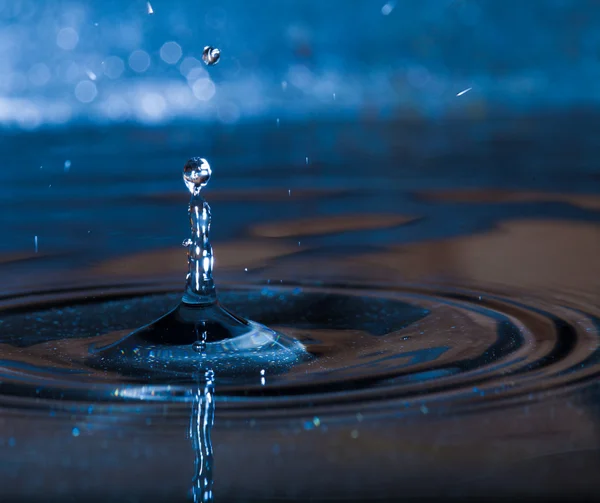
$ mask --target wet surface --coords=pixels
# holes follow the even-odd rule
[[[594,136],[565,131],[565,123],[590,128],[599,121],[593,116],[557,116],[431,124],[418,121],[386,123],[261,125],[217,128],[208,136],[197,126],[156,129],[83,130],[5,136],[0,146],[6,164],[23,166],[1,173],[0,240],[0,460],[3,497],[53,500],[186,500],[198,479],[198,450],[212,438],[215,501],[410,499],[414,497],[589,497],[597,493],[600,335],[600,189]],[[91,344],[112,342],[172,309],[183,290],[187,259],[180,243],[187,234],[186,195],[179,178],[182,163],[193,154],[210,158],[214,177],[204,195],[212,206],[216,282],[224,304],[238,313],[302,341],[313,357],[280,373],[214,377],[214,427],[189,439],[190,416],[206,414],[206,385],[201,374],[168,381],[89,368],[85,357]]]

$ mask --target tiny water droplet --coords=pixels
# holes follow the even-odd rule
[[[182,245],[182,246],[186,247],[190,246],[193,242],[190,238],[183,240]]]
[[[220,50],[211,46],[206,46],[203,51],[202,58],[203,62],[208,66],[211,66],[217,64],[220,58]]]
[[[359,433],[358,430],[354,429],[356,430],[352,430],[350,435],[353,439],[357,439],[359,437]]]
[[[34,245],[35,253],[38,253],[38,236],[36,236],[38,235],[34,236]]]
[[[281,86],[284,91],[286,90],[288,85],[287,81],[282,81]]]
[[[80,435],[80,430],[76,427],[75,426],[72,430],[72,436],[77,437]]]
[[[291,196],[291,189],[289,189],[288,192],[288,196]]]
[[[66,160],[64,163],[64,171],[67,172],[69,171],[71,166],[71,162],[70,160]]]
[[[456,94],[458,95],[455,96],[459,97],[465,94],[471,90],[472,90],[472,87],[470,87],[468,88],[463,90]]]
[[[244,268],[245,272],[249,271],[248,270],[248,268]]]
[[[310,164],[309,163],[309,159],[308,155],[305,159],[306,165]]]
[[[152,6],[150,2],[148,2],[150,1],[146,2],[147,8],[147,13],[150,15],[154,13],[153,7]]]
[[[277,118],[276,123],[277,123],[277,127],[281,126],[280,125],[280,120],[281,119]]]

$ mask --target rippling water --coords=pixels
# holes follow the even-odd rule
[[[580,132],[595,127],[597,117],[570,115],[453,123],[267,124],[209,129],[194,126],[148,129],[131,127],[7,135],[0,142],[6,168],[0,175],[0,275],[0,459],[3,497],[136,501],[145,498],[178,501],[213,492],[216,500],[365,500],[425,497],[590,495],[598,489],[598,395],[600,308],[600,190],[595,137]],[[186,267],[181,241],[187,234],[186,191],[179,177],[184,160],[195,154],[209,158],[214,176],[204,195],[212,207],[215,274],[222,302],[233,311],[302,341],[311,356],[289,368],[241,375],[197,372],[174,380],[89,365],[89,347],[113,342],[170,310],[180,299]]]

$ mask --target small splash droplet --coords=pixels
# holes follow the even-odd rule
[[[244,268],[244,271],[247,272],[248,272],[248,268]]]
[[[306,165],[310,164],[309,163],[309,159],[308,155],[305,159]]]
[[[468,87],[470,88],[464,89],[464,90],[459,92],[456,96],[458,97],[463,95],[470,91],[471,89],[472,91],[472,87]]]
[[[80,430],[76,427],[75,426],[72,430],[72,436],[77,437],[80,435]]]
[[[359,437],[359,433],[358,430],[354,429],[356,430],[352,430],[350,435],[353,439],[357,439]]]
[[[206,344],[202,341],[196,341],[192,344],[192,348],[195,352],[200,353],[204,351]]]
[[[38,236],[36,236],[38,235],[34,236],[34,245],[35,253],[38,253]]]
[[[64,171],[67,172],[69,171],[71,166],[71,162],[70,160],[66,160],[64,163]]]
[[[147,13],[150,15],[154,13],[153,7],[152,6],[150,2],[148,2],[150,1],[146,2],[147,8]]]
[[[281,126],[280,125],[280,120],[281,119],[277,118],[276,123],[277,123],[277,127]]]
[[[203,62],[208,66],[211,66],[217,64],[220,58],[220,50],[211,46],[206,46],[203,51],[202,58]]]
[[[289,189],[288,192],[288,196],[291,196],[291,189]]]

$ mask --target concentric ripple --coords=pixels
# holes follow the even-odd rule
[[[450,406],[455,409],[494,406],[499,400],[515,400],[533,393],[557,392],[598,376],[600,370],[599,319],[591,306],[577,308],[539,300],[512,299],[483,293],[411,287],[403,288],[287,285],[231,286],[220,291],[221,301],[232,310],[302,342],[312,357],[280,372],[216,376],[218,412],[233,418],[252,412],[252,417],[302,415],[308,407],[314,414],[356,414],[357,410],[381,413],[397,410],[433,411]],[[173,406],[191,400],[197,388],[198,375],[164,379],[135,375],[86,365],[92,348],[108,345],[172,308],[179,299],[178,287],[162,286],[151,291],[134,287],[113,289],[66,291],[4,298],[0,314],[0,402],[5,406],[61,407],[60,403],[95,403],[101,405]]]

